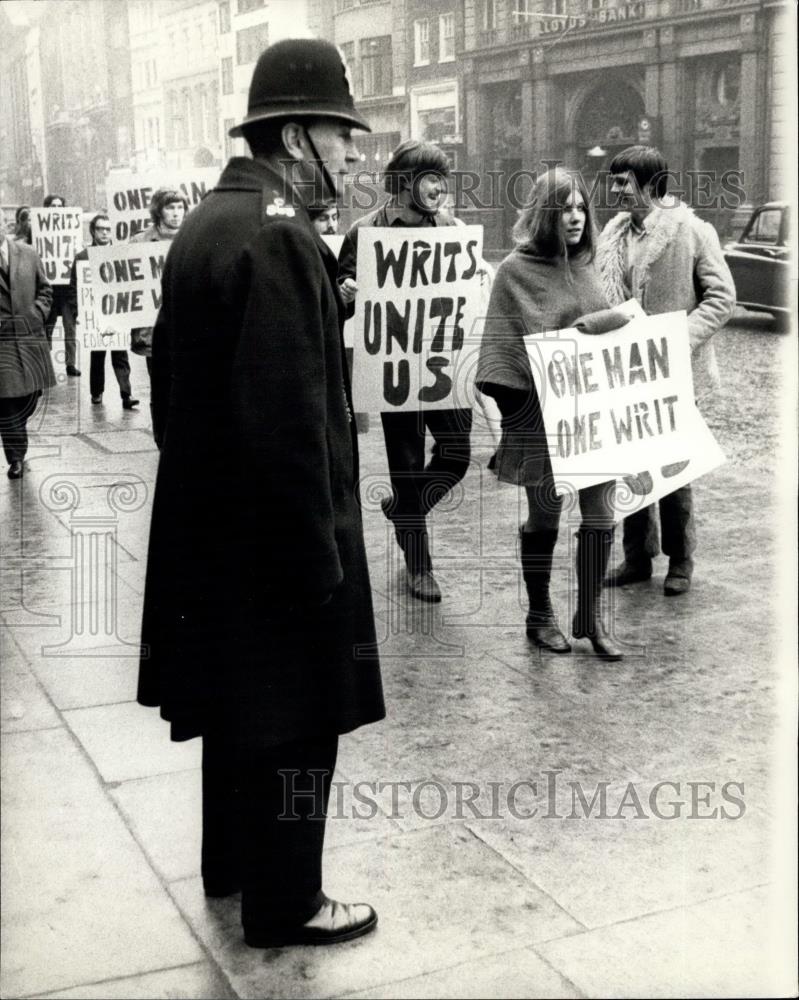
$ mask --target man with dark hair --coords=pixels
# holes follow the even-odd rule
[[[457,408],[381,413],[393,496],[383,501],[383,513],[392,523],[406,562],[408,588],[413,596],[423,601],[440,602],[442,593],[433,574],[426,521],[426,516],[465,475],[470,459],[471,408]],[[441,206],[446,197],[450,166],[446,155],[432,143],[408,139],[395,149],[385,169],[384,184],[390,198],[376,210],[357,221],[346,234],[339,258],[339,281],[351,315],[357,289],[356,278],[358,235],[361,227],[417,227],[457,225],[455,219],[442,211]],[[427,430],[433,435],[434,443],[430,460],[425,464]]]
[[[130,366],[127,350],[111,350],[112,367],[120,390],[123,408],[127,410],[135,408],[140,400],[132,398],[130,379]],[[91,350],[90,365],[90,383],[91,403],[97,405],[101,404],[105,385],[105,373],[106,349]],[[112,243],[112,230],[108,215],[103,212],[96,214],[89,223],[89,228],[93,246],[106,246]],[[88,260],[88,248],[85,248],[75,256],[71,271],[69,287],[69,304],[72,315],[78,318],[78,263]]]
[[[620,152],[611,162],[612,188],[623,211],[607,224],[599,239],[597,260],[607,298],[613,306],[631,297],[637,298],[648,315],[683,310],[687,311],[695,397],[698,404],[718,388],[719,378],[712,338],[731,316],[735,302],[735,287],[713,226],[697,218],[689,207],[667,193],[667,164],[660,151],[637,145]],[[606,586],[619,586],[650,579],[653,559],[661,549],[670,559],[663,592],[672,597],[690,590],[696,541],[692,489],[690,484],[660,499],[660,545],[654,504],[625,518],[623,535],[624,561],[606,576]]]
[[[359,161],[351,129],[369,127],[356,112],[338,50],[322,40],[285,40],[272,45],[259,57],[250,87],[247,117],[229,133],[246,137],[254,156],[230,159],[216,187],[187,217],[164,263],[162,304],[153,333],[153,417],[160,458],[154,497],[144,604],[138,701],[159,707],[174,740],[203,738],[203,805],[202,876],[206,896],[222,896],[240,889],[245,941],[252,947],[337,943],[373,930],[378,917],[368,904],[341,904],[322,891],[322,854],[327,806],[340,735],[385,716],[359,501],[357,441],[342,342],[343,306],[336,289],[337,261],[315,232],[305,205],[338,196],[337,178]]]
[[[165,240],[170,241],[175,238],[188,211],[188,200],[182,191],[171,188],[159,188],[152,196],[149,207],[152,224],[131,238],[129,243],[157,242]],[[131,328],[131,349],[134,354],[145,357],[148,374],[152,374],[152,327],[142,328]]]
[[[311,205],[308,208],[308,214],[317,232],[321,235],[338,235],[339,210],[337,204],[332,201]]]
[[[53,284],[52,289],[52,303],[45,327],[48,344],[52,344],[52,338],[57,319],[61,316],[64,329],[65,357],[67,375],[73,377],[79,377],[81,373],[76,366],[77,354],[76,317],[71,308],[69,286],[65,284]],[[58,208],[65,207],[65,201],[62,196],[50,194],[43,199],[43,208]]]

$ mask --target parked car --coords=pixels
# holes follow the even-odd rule
[[[736,287],[738,304],[750,310],[770,313],[780,327],[787,325],[791,312],[791,273],[795,265],[791,244],[791,208],[785,202],[769,202],[754,208],[738,240],[724,245],[725,258],[731,270]]]

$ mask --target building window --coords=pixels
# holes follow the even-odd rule
[[[598,10],[602,9],[605,5],[605,0],[589,0],[588,6],[590,10]]]
[[[240,15],[249,13],[254,10],[265,7],[265,0],[238,0],[237,12]]]
[[[567,0],[551,0],[552,8],[552,14],[559,16],[567,16],[568,12],[567,7]]]
[[[268,23],[264,22],[236,32],[236,57],[238,66],[254,62],[258,59],[262,51],[268,47],[269,41]]]
[[[392,93],[393,81],[391,35],[360,40],[361,89],[363,98],[389,95]]]
[[[221,62],[221,91],[223,95],[227,95],[232,94],[234,90],[233,73],[233,61],[232,57],[224,57]]]
[[[219,15],[219,33],[224,34],[230,32],[231,28],[230,15],[230,6],[228,0],[224,0],[221,4],[220,2],[218,11]]]
[[[339,44],[339,48],[345,68],[345,75],[353,97],[355,96],[355,51],[354,42],[348,42]]]
[[[348,9],[352,8],[354,0],[336,0],[336,9],[335,7],[337,13]]]
[[[418,66],[430,64],[430,24],[428,19],[421,19],[414,21],[414,65]]]
[[[234,126],[235,122],[235,118],[226,118],[223,123],[224,135],[225,158],[230,159],[233,155],[233,140],[228,133]]]
[[[496,27],[496,0],[483,0],[482,7],[482,12],[481,25],[483,31],[493,31]]]
[[[439,62],[452,61],[455,57],[454,16],[453,12],[439,16]]]
[[[720,105],[733,105],[738,101],[740,86],[740,64],[736,62],[731,62],[724,65],[716,74],[714,82],[714,96]]]
[[[512,13],[513,25],[525,25],[530,19],[533,12],[533,5],[532,0],[515,0],[514,7]]]

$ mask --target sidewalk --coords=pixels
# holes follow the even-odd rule
[[[535,653],[525,639],[515,543],[520,497],[485,470],[491,442],[476,432],[473,466],[463,486],[433,515],[433,554],[445,601],[429,608],[405,596],[403,570],[373,487],[385,477],[379,420],[361,440],[367,537],[389,717],[342,739],[326,847],[326,892],[373,903],[381,919],[376,934],[337,948],[258,951],[243,945],[237,899],[205,901],[199,876],[200,743],[172,744],[158,713],[135,704],[138,638],[151,496],[156,465],[143,359],[131,358],[139,412],[122,412],[109,362],[104,408],[88,403],[88,370],[55,391],[22,482],[0,481],[2,571],[2,997],[24,997],[582,997],[787,995],[795,991],[795,940],[787,843],[778,856],[778,826],[793,809],[795,786],[775,769],[777,707],[793,703],[793,647],[779,644],[774,572],[789,543],[775,528],[782,510],[773,479],[777,386],[788,344],[750,316],[717,337],[729,394],[713,426],[730,461],[697,486],[700,551],[690,598],[664,599],[662,558],[649,584],[608,593],[617,636],[629,645],[622,664],[603,664],[583,642],[567,657]],[[571,616],[571,517],[565,513],[553,577],[553,597],[564,625]],[[218,456],[209,455],[208,475],[219,474]]]

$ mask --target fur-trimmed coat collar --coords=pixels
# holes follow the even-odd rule
[[[650,269],[668,246],[674,243],[680,228],[689,225],[694,215],[689,207],[672,196],[666,196],[661,206],[654,209],[646,219],[644,225],[648,233],[636,261],[639,282],[644,285]],[[625,282],[625,240],[631,225],[631,214],[624,212],[613,218],[602,231],[597,248],[597,264],[599,268],[605,293],[612,305],[618,305],[628,297]]]

